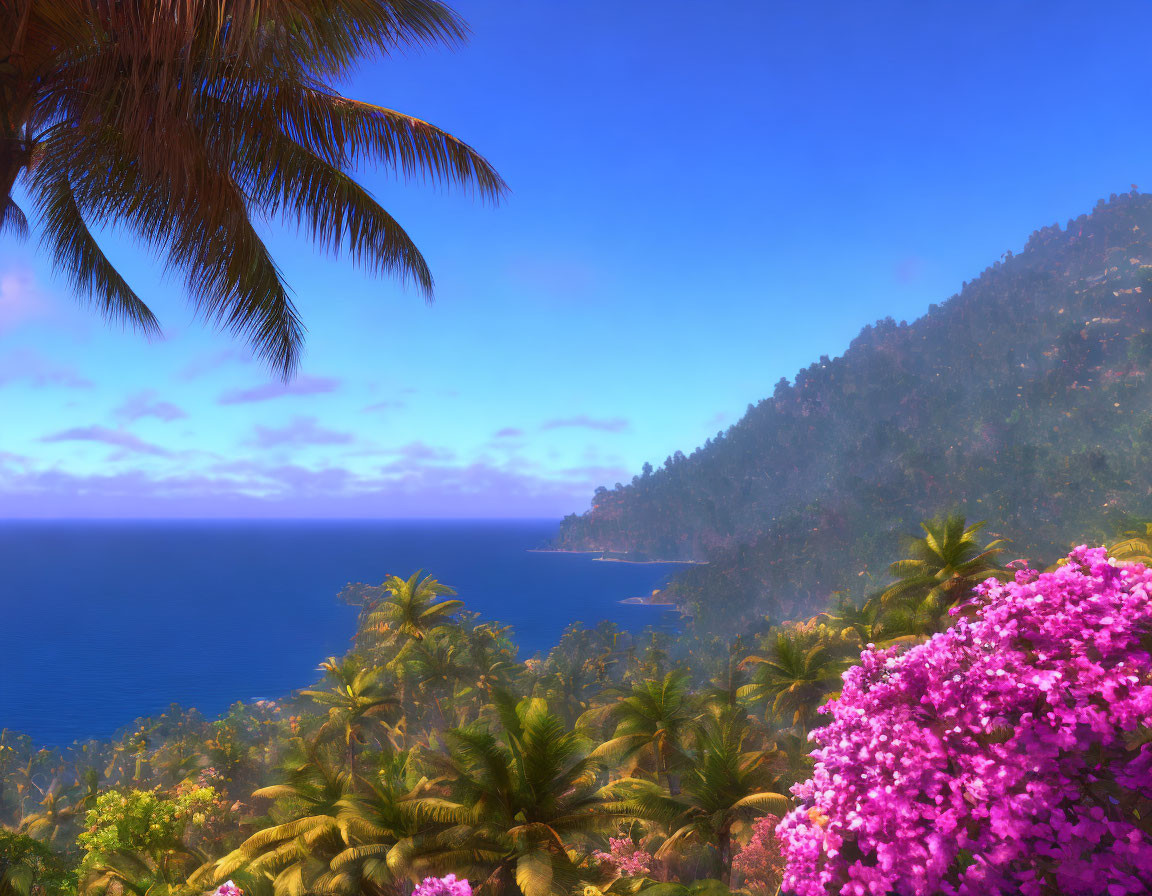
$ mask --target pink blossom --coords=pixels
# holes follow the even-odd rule
[[[787,863],[782,890],[802,896],[869,894],[976,896],[1023,893],[1032,896],[1120,896],[1152,892],[1152,836],[1140,819],[1152,799],[1152,746],[1131,737],[1152,720],[1152,572],[1140,565],[1110,564],[1104,550],[1079,547],[1070,554],[1068,564],[1049,574],[1020,569],[1011,583],[988,582],[979,587],[973,618],[960,618],[951,629],[906,652],[865,650],[858,666],[847,672],[841,697],[826,708],[832,721],[811,735],[819,745],[812,779],[792,789],[801,806],[777,827]]]
[[[651,872],[652,855],[635,844],[630,837],[609,838],[610,852],[597,851],[592,856],[598,862],[611,865],[615,870],[617,875],[623,877],[642,877]]]
[[[231,880],[229,880],[218,887],[215,891],[214,896],[243,896],[243,891]]]
[[[442,878],[431,877],[425,878],[413,892],[413,896],[472,896],[471,886],[467,879],[457,879],[454,874],[449,874]]]
[[[757,819],[753,826],[753,833],[748,843],[733,860],[733,870],[743,876],[746,887],[755,893],[775,893],[780,884],[784,868],[784,860],[779,839],[774,832],[782,819],[773,815],[767,815]]]

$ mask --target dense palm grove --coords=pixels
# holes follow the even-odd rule
[[[111,742],[84,742],[64,751],[44,749],[7,730],[0,739],[0,894],[7,896],[207,893],[231,879],[249,895],[405,894],[420,880],[454,873],[484,894],[676,894],[777,891],[783,872],[775,823],[793,809],[792,788],[813,774],[808,735],[828,721],[817,709],[834,695],[867,644],[905,649],[963,617],[974,587],[1012,576],[1000,562],[1002,547],[959,517],[927,521],[891,568],[888,586],[870,593],[836,595],[827,612],[781,625],[765,620],[739,637],[723,638],[686,619],[683,632],[631,634],[605,623],[590,631],[574,625],[547,656],[519,661],[509,629],[470,614],[450,589],[429,576],[392,577],[379,586],[349,585],[340,597],[360,609],[352,651],[324,661],[320,681],[281,700],[236,705],[218,720],[176,707],[158,717],[139,720]],[[1121,561],[1144,561],[1152,554],[1152,527],[1135,524],[1112,549]]]
[[[598,490],[589,513],[566,518],[557,548],[618,551],[668,559],[708,559],[679,578],[669,593],[691,611],[724,596],[726,613],[710,617],[736,626],[766,613],[782,618],[819,610],[826,594],[883,571],[893,538],[944,506],[993,521],[1023,556],[1052,556],[1077,539],[1106,537],[1102,522],[1135,511],[1152,488],[1149,366],[1152,361],[1152,308],[1144,285],[1152,265],[1152,195],[1131,193],[1101,203],[1091,215],[1033,233],[1022,254],[1006,256],[947,301],[910,325],[889,319],[864,329],[841,358],[822,358],[749,410],[741,421],[687,457],[678,453],[654,471],[649,465],[629,484]]]

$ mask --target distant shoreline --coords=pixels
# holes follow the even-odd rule
[[[529,549],[529,553],[549,553],[583,555],[602,555],[593,558],[594,562],[605,562],[624,563],[638,565],[706,565],[706,561],[684,560],[632,560],[619,557],[604,557],[604,553],[614,553],[600,550],[590,550],[582,551],[563,549]]]
[[[669,601],[656,601],[640,596],[622,599],[618,602],[623,605],[634,605],[669,608],[677,608],[676,604]]]
[[[682,560],[629,560],[620,558],[606,557],[596,557],[593,562],[604,562],[625,563],[639,565],[667,565],[671,564],[680,565],[706,565],[706,561]]]

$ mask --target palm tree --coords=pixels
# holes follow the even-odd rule
[[[461,691],[462,696],[474,695],[477,701],[491,698],[495,691],[507,688],[519,670],[515,657],[515,647],[510,639],[511,627],[482,623],[473,627],[468,633],[463,647],[471,683]]]
[[[784,815],[791,805],[788,797],[778,791],[779,785],[768,753],[749,748],[751,730],[745,717],[737,710],[729,709],[707,722],[689,759],[680,794],[670,794],[653,782],[632,780],[616,785],[628,812],[638,818],[664,825],[671,833],[656,853],[657,858],[673,855],[686,844],[700,844],[712,850],[719,878],[728,883],[730,879],[734,828],[737,823],[767,813]]]
[[[12,197],[18,179],[36,207],[53,262],[106,316],[157,333],[157,319],[105,256],[90,227],[119,225],[162,254],[169,269],[180,270],[199,310],[211,321],[247,337],[256,352],[286,377],[298,364],[304,332],[286,286],[255,225],[259,217],[281,217],[303,228],[327,250],[346,249],[353,259],[375,272],[402,275],[431,297],[433,284],[426,262],[403,229],[348,172],[363,162],[380,161],[406,177],[424,175],[441,182],[469,186],[493,201],[506,191],[501,178],[475,150],[443,130],[400,112],[342,97],[332,85],[349,74],[360,56],[385,56],[406,46],[461,42],[467,30],[455,13],[438,0],[331,0],[320,5],[276,0],[244,4],[178,0],[0,0],[0,225],[26,233],[27,219]]]
[[[668,673],[660,680],[646,680],[638,683],[606,707],[605,718],[616,726],[612,737],[596,748],[593,755],[607,760],[631,761],[631,771],[647,763],[654,769],[657,777],[674,795],[678,790],[677,772],[684,765],[688,743],[700,718],[700,711],[690,691],[687,671],[677,670]]]
[[[386,758],[371,782],[359,794],[350,792],[348,776],[325,762],[324,757],[313,752],[302,765],[295,766],[287,782],[256,791],[254,796],[277,799],[276,823],[255,833],[229,855],[200,871],[191,882],[195,884],[217,883],[235,875],[255,884],[267,880],[275,896],[293,896],[300,893],[376,896],[399,893],[402,882],[389,865],[388,857],[400,840],[415,833],[414,816],[403,801],[408,794],[406,779],[409,755],[401,751]]]
[[[405,679],[415,683],[419,697],[415,701],[435,708],[437,727],[441,729],[449,726],[448,714],[445,710],[445,702],[453,710],[456,694],[471,677],[466,658],[456,639],[452,639],[434,630],[424,639],[412,642],[404,666]]]
[[[451,617],[463,608],[463,602],[458,600],[438,600],[442,597],[456,595],[455,590],[441,583],[419,570],[406,580],[394,575],[385,580],[382,587],[390,595],[367,610],[360,629],[381,640],[399,640],[403,642],[423,640],[429,632],[447,623]]]
[[[994,559],[1002,552],[1003,540],[998,539],[982,546],[977,536],[986,523],[981,522],[967,527],[964,516],[953,515],[943,519],[930,520],[920,524],[925,536],[908,540],[908,557],[890,565],[889,572],[896,581],[882,593],[881,602],[884,607],[901,607],[927,616],[930,623],[938,627],[944,620],[948,609],[962,602],[978,583],[1003,573]]]
[[[792,629],[777,630],[767,652],[748,656],[743,663],[751,669],[753,682],[738,689],[740,697],[755,703],[764,703],[772,713],[781,718],[791,717],[791,724],[808,729],[815,717],[816,709],[827,696],[839,690],[842,672],[849,666],[842,651],[809,632]]]
[[[64,786],[59,780],[55,780],[43,790],[38,811],[24,817],[20,825],[20,832],[53,846],[57,845],[63,834],[67,833],[74,824],[80,811],[80,807],[74,800],[79,792],[78,786]]]
[[[1121,540],[1112,545],[1109,549],[1109,556],[1121,561],[1132,563],[1140,563],[1146,566],[1152,566],[1152,521],[1146,520],[1132,520],[1121,534]]]
[[[304,689],[301,694],[328,708],[328,718],[322,726],[318,735],[322,739],[334,733],[338,734],[344,745],[346,767],[351,780],[355,779],[355,761],[357,748],[366,744],[368,732],[375,732],[382,743],[389,738],[400,713],[401,703],[395,692],[384,679],[385,670],[378,667],[365,667],[362,660],[353,654],[342,659],[330,658],[320,665],[332,681],[331,690]]]
[[[417,873],[466,873],[482,896],[512,894],[547,896],[569,894],[579,881],[578,869],[570,850],[589,843],[588,837],[613,818],[596,780],[601,765],[589,756],[586,742],[549,711],[543,700],[529,698],[517,704],[506,694],[496,694],[494,705],[500,721],[495,732],[479,722],[446,733],[446,751],[429,755],[430,776],[444,780],[439,794],[415,798],[412,805],[420,814],[438,825],[439,830],[411,839],[403,848],[403,857]]]
[[[252,795],[254,799],[274,800],[270,815],[271,824],[251,836],[235,850],[216,862],[203,865],[191,878],[189,882],[202,890],[216,880],[221,881],[240,872],[254,881],[269,880],[276,894],[297,891],[315,857],[335,855],[343,847],[336,818],[342,800],[350,794],[350,777],[330,750],[319,744],[293,739],[291,752],[285,763],[286,778],[283,782],[255,790]]]
[[[861,648],[869,644],[881,645],[887,635],[886,621],[879,595],[874,595],[859,603],[846,592],[838,592],[833,595],[832,606],[830,610],[820,613],[816,618],[826,621],[839,631],[849,631],[854,634]]]

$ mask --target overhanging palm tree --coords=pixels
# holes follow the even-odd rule
[[[470,146],[431,124],[396,111],[342,97],[331,85],[348,76],[360,57],[385,56],[408,46],[461,42],[467,30],[455,13],[438,0],[264,0],[242,4],[200,0],[0,0],[0,228],[26,234],[29,222],[12,197],[17,181],[30,194],[52,262],[105,316],[154,334],[159,322],[103,253],[91,227],[119,226],[159,253],[170,269],[180,272],[197,308],[206,318],[247,338],[255,351],[285,377],[293,373],[300,355],[304,331],[282,276],[258,232],[258,219],[283,218],[306,231],[325,250],[342,250],[373,272],[400,275],[431,296],[434,283],[426,262],[405,231],[349,173],[362,163],[381,162],[402,175],[470,186],[486,199],[499,199],[506,187],[492,167]]]

